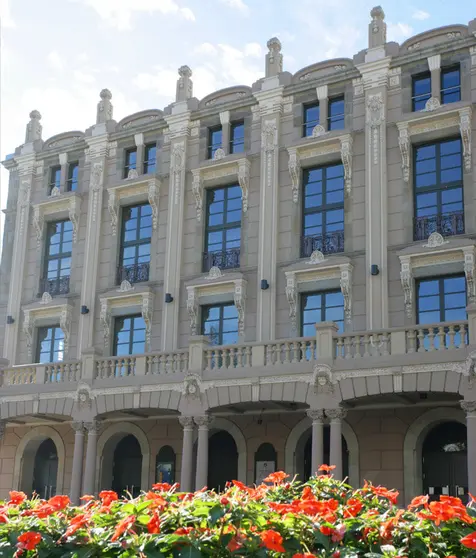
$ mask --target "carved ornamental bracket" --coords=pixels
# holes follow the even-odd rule
[[[52,319],[59,320],[59,325],[64,335],[64,358],[66,358],[69,350],[71,324],[72,320],[72,307],[67,303],[53,304],[53,299],[50,298],[43,301],[30,305],[23,309],[24,316],[23,327],[23,332],[26,338],[28,354],[31,358],[33,351],[33,347],[34,331],[35,327]]]
[[[77,242],[79,227],[81,197],[77,194],[66,194],[68,195],[55,196],[51,197],[46,201],[33,205],[33,226],[36,232],[38,246],[40,246],[43,238],[45,222],[49,219],[51,220],[62,217],[67,217],[71,222],[73,230],[73,242]]]

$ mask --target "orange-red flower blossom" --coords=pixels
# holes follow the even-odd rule
[[[71,502],[68,496],[64,495],[56,495],[48,500],[48,505],[49,505],[56,511],[62,510],[63,509],[67,507]]]
[[[106,506],[110,506],[113,502],[118,500],[118,496],[116,492],[111,490],[104,490],[99,493],[99,497],[101,500],[103,505]]]
[[[159,534],[160,532],[160,519],[158,513],[154,511],[152,516],[147,525],[148,532],[152,534]]]
[[[26,550],[34,550],[40,542],[42,538],[40,533],[31,531],[20,534],[17,539],[19,548]]]
[[[285,552],[285,549],[282,544],[283,542],[283,537],[276,530],[269,530],[263,531],[260,535],[262,541],[262,545],[269,550],[273,550],[277,552]]]
[[[462,544],[468,548],[475,549],[476,549],[476,532],[474,532],[467,535],[460,540],[461,544]]]
[[[281,484],[285,479],[289,477],[289,475],[282,471],[278,471],[273,473],[272,473],[265,478],[263,482],[268,482],[276,484]]]
[[[115,541],[123,534],[129,531],[136,521],[136,517],[133,515],[129,515],[118,524],[115,530],[114,534],[111,539],[111,543]]]
[[[10,491],[9,494],[10,495],[10,499],[9,504],[14,505],[20,505],[27,499],[27,495],[23,492],[19,491]]]
[[[329,473],[333,471],[336,467],[335,465],[330,465],[322,464],[318,469],[318,471]]]

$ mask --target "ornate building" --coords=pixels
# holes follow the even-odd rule
[[[158,480],[180,481],[183,488],[219,487],[232,477],[251,484],[276,468],[307,478],[322,461],[336,464],[335,474],[357,485],[366,479],[400,489],[402,503],[423,490],[431,495],[476,493],[476,282],[476,155],[472,140],[476,94],[476,21],[429,31],[399,44],[386,41],[384,14],[380,6],[371,11],[368,48],[352,57],[316,63],[293,74],[285,71],[279,39],[269,40],[264,77],[251,86],[230,87],[199,100],[193,96],[191,68],[180,67],[175,102],[163,110],[146,110],[115,122],[110,91],[101,91],[95,124],[85,131],[70,131],[43,141],[40,112],[31,112],[24,144],[2,163],[10,172],[0,284],[2,359],[0,473],[0,498],[12,488],[46,495],[69,492],[73,498],[107,488],[134,493]]]

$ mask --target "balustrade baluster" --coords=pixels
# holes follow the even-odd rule
[[[382,346],[382,355],[387,357],[390,353],[390,338],[388,333],[384,332],[381,336]]]
[[[429,352],[433,351],[436,349],[435,344],[435,332],[434,328],[430,327],[428,333],[429,348],[428,349]]]
[[[266,348],[266,363],[267,365],[271,365],[272,363],[272,356],[271,345],[267,345]]]
[[[252,365],[251,361],[252,355],[252,351],[250,346],[247,346],[245,349],[245,366],[247,367],[251,367]]]
[[[446,342],[446,337],[445,328],[441,325],[438,329],[438,335],[437,333],[438,339],[438,346],[435,348],[438,350],[445,350],[447,349]]]
[[[350,359],[352,358],[351,349],[351,338],[349,337],[345,337],[344,340],[344,354],[345,354],[344,358],[346,359]]]
[[[418,341],[418,352],[425,352],[426,350],[424,345],[425,335],[424,330],[420,328],[416,331],[418,331],[417,335]]]
[[[467,340],[466,336],[467,332],[467,325],[465,324],[461,324],[457,327],[459,328],[460,336],[460,341],[459,348],[464,348],[467,344]]]
[[[409,354],[412,354],[416,352],[416,334],[414,329],[410,329],[406,334],[407,347],[407,351],[405,351]]]
[[[455,327],[454,325],[450,325],[448,328],[448,334],[447,332],[448,340],[448,349],[454,349],[455,347]]]
[[[336,354],[337,352],[336,357],[337,359],[341,359],[344,358],[343,347],[344,343],[343,342],[343,338],[338,336],[336,346],[337,349]]]

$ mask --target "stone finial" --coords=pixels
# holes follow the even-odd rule
[[[191,79],[192,74],[192,70],[186,65],[179,67],[178,72],[180,77],[177,81],[176,94],[176,102],[185,101],[193,96],[193,83]]]
[[[36,141],[41,139],[42,130],[42,126],[40,123],[41,115],[39,111],[33,110],[30,114],[30,121],[27,125],[26,130],[25,143],[32,143]]]
[[[274,37],[267,41],[267,46],[269,51],[266,55],[266,72],[265,74],[266,78],[276,76],[283,71],[283,56],[281,53],[281,43],[278,38]]]
[[[385,15],[383,10],[381,6],[377,6],[372,9],[370,13],[372,20],[369,26],[369,48],[373,48],[385,45],[386,41],[386,36],[387,26],[384,21]]]
[[[111,102],[112,94],[108,89],[103,89],[100,93],[100,100],[97,106],[97,115],[96,124],[103,123],[113,119],[113,106]]]

